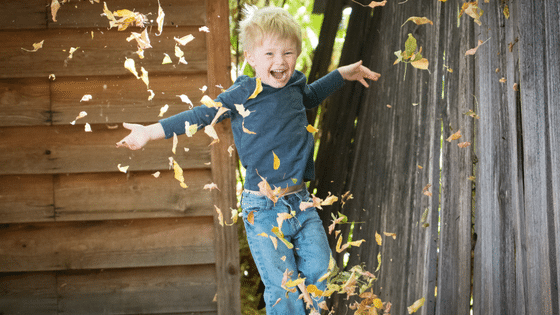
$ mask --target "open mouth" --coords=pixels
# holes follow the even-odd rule
[[[287,71],[285,70],[274,70],[270,72],[272,77],[273,77],[278,80],[281,80],[285,78]]]

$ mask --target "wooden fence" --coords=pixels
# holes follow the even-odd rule
[[[330,100],[323,111],[321,141],[317,161],[317,179],[313,184],[322,198],[329,192],[340,195],[350,190],[354,197],[343,206],[335,206],[322,212],[325,226],[339,210],[355,222],[352,239],[367,239],[366,243],[349,251],[348,267],[364,262],[371,272],[378,267],[377,256],[381,253],[381,269],[374,290],[383,300],[393,302],[391,314],[405,314],[407,306],[424,296],[425,302],[418,314],[559,314],[558,277],[560,218],[560,99],[559,19],[560,5],[558,0],[477,1],[483,11],[480,27],[466,14],[458,17],[463,1],[388,1],[386,5],[373,10],[351,2],[352,11],[341,62],[346,64],[362,59],[369,68],[382,74],[381,79],[366,90],[358,84],[348,84]],[[409,33],[415,37],[429,63],[429,72],[401,63],[394,65],[396,51],[403,50]],[[341,314],[353,300],[339,295],[332,303]],[[411,16],[428,17],[434,25],[402,24]],[[397,238],[384,237],[382,247],[375,242],[375,232],[396,232]],[[325,23],[338,25],[340,13],[325,14]],[[473,55],[465,55],[466,51],[477,46],[479,39],[484,42]],[[449,142],[445,140],[460,130],[462,138]],[[341,230],[345,238],[350,232],[350,225],[344,225]],[[327,8],[336,8],[338,1],[327,1]],[[462,148],[456,144],[470,141],[470,146]],[[345,253],[336,256],[341,266]],[[477,116],[466,115],[471,109]]]
[[[0,214],[0,314],[115,314],[239,314],[239,276],[236,228],[218,225],[214,205],[226,210],[235,206],[235,161],[226,150],[233,142],[228,124],[216,126],[222,142],[210,147],[211,139],[202,133],[180,139],[176,154],[172,153],[172,140],[149,143],[142,151],[117,150],[114,144],[129,132],[119,125],[123,122],[148,124],[157,121],[160,108],[169,103],[165,117],[189,109],[177,96],[186,93],[197,106],[203,94],[200,89],[208,85],[207,95],[216,96],[221,90],[215,85],[230,85],[228,2],[224,0],[161,1],[165,21],[162,36],[157,36],[158,1],[128,1],[106,2],[110,10],[128,9],[146,14],[153,23],[148,28],[153,48],[145,50],[145,59],[137,58],[135,41],[126,41],[131,32],[142,32],[141,28],[132,26],[125,31],[109,30],[107,17],[103,16],[103,2],[73,1],[61,6],[55,23],[51,16],[51,0],[17,1],[4,1],[0,15]],[[137,69],[143,67],[149,72],[149,86],[156,96],[150,101],[146,85],[123,67],[126,58],[135,59]],[[175,39],[192,33],[195,39],[183,48],[188,65],[179,64],[174,54]],[[181,188],[169,166],[170,155],[182,166],[188,189]],[[22,51],[43,40],[43,47],[35,52]],[[210,191],[203,186],[215,182],[221,190]],[[173,58],[173,64],[162,64],[165,52]],[[118,171],[117,164],[130,166],[126,174]],[[81,111],[88,115],[71,125]],[[84,94],[93,95],[91,101],[80,101]],[[90,123],[92,132],[85,132],[85,123]],[[78,49],[69,57],[71,46]],[[209,32],[198,30],[207,25]],[[159,179],[151,175],[161,171]]]

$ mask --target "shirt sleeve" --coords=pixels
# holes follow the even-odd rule
[[[329,96],[339,89],[344,85],[344,80],[342,76],[338,70],[334,70],[316,81],[308,85],[304,89],[304,106],[308,109],[314,108],[320,104],[324,100]]]
[[[187,121],[191,125],[197,124],[197,131],[210,124],[216,116],[218,109],[214,107],[207,107],[205,104],[194,108],[166,118],[159,121],[164,130],[166,139],[172,137],[174,133],[178,135],[185,134],[185,124]],[[221,93],[215,100],[220,103],[229,110],[222,114],[217,121],[218,122],[237,114],[235,104],[243,104],[255,88],[256,84],[255,80],[245,76],[238,78],[234,84],[227,90]]]

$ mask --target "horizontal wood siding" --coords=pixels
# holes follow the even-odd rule
[[[143,60],[137,56],[137,42],[125,40],[133,32],[142,32],[141,28],[132,25],[125,31],[110,29],[107,17],[103,16],[103,2],[73,1],[62,5],[54,22],[51,15],[50,0],[15,1],[7,0],[0,14],[0,163],[0,314],[219,314],[215,298],[219,285],[225,285],[222,304],[239,299],[238,254],[220,246],[237,250],[237,229],[226,231],[231,243],[226,243],[215,218],[215,204],[225,209],[235,206],[235,158],[225,150],[212,150],[210,138],[201,131],[192,137],[180,136],[175,154],[172,139],[151,142],[139,151],[115,148],[115,144],[130,132],[122,127],[122,122],[148,124],[200,105],[203,94],[215,96],[221,91],[212,85],[229,86],[229,47],[208,55],[212,35],[198,29],[205,25],[223,38],[229,38],[227,0],[217,0],[119,1],[106,4],[111,11],[126,9],[146,14],[152,48],[146,49]],[[180,64],[175,54],[176,38],[191,34],[196,38],[181,49],[188,64]],[[123,66],[127,58],[134,60],[139,74],[142,67],[148,72],[149,87]],[[181,166],[187,189],[180,186],[170,161],[170,156]],[[158,2],[165,13],[163,34],[157,37]],[[231,142],[230,127],[218,130],[228,147]],[[43,47],[35,52],[23,51],[43,40]],[[161,64],[166,53],[172,58],[172,64]],[[220,191],[203,188],[215,181]],[[228,264],[218,268],[216,258],[224,259]],[[193,104],[182,102],[179,95],[187,95]],[[88,115],[71,124],[83,110]],[[126,173],[119,171],[118,164],[129,167]],[[81,101],[85,94],[93,95],[91,101]],[[164,104],[170,106],[166,113],[159,113]],[[70,47],[79,47],[70,59]],[[231,309],[222,308],[220,314],[230,314]],[[91,126],[92,132],[85,132],[85,123]],[[213,23],[206,12],[216,15]],[[226,163],[231,166],[217,172]]]

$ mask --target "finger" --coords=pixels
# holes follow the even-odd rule
[[[123,122],[123,127],[129,130],[132,130],[134,128],[134,124],[130,124],[130,123]]]
[[[367,88],[369,88],[369,84],[363,79],[365,78],[361,78],[360,77],[359,82]]]

